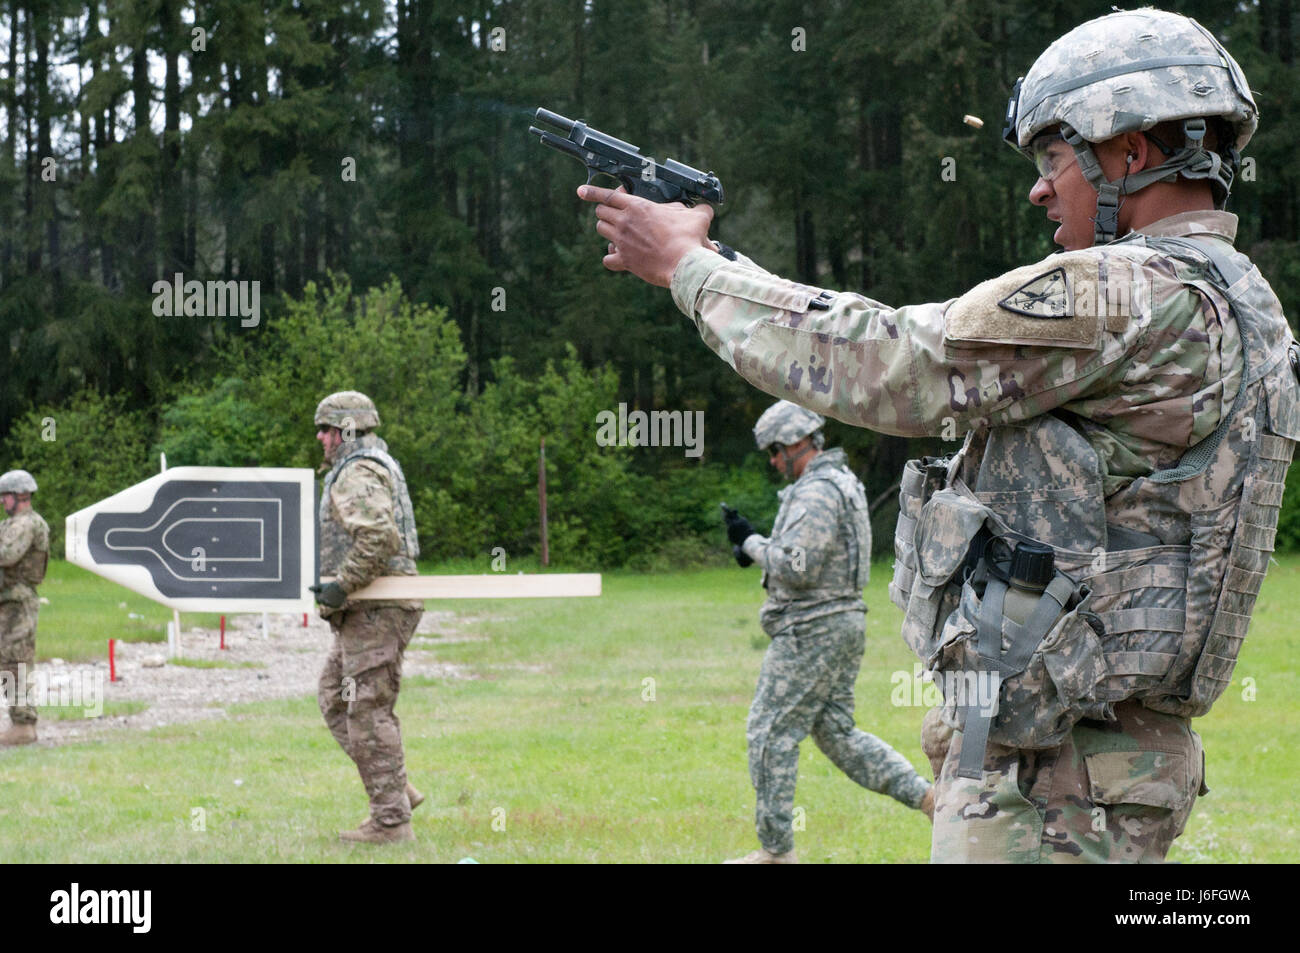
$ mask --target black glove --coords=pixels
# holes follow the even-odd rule
[[[742,568],[746,568],[753,565],[753,559],[746,554],[740,545],[733,545],[733,556],[738,564]]]
[[[747,538],[756,532],[748,520],[741,516],[733,509],[724,508],[724,517],[729,541],[734,545],[741,546]]]
[[[341,607],[347,599],[347,592],[335,582],[331,582],[324,585],[317,585],[309,586],[309,591],[316,593],[316,602],[329,608],[333,609]]]

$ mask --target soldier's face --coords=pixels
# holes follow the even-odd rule
[[[809,459],[809,455],[805,452],[810,444],[810,438],[804,438],[794,445],[786,446],[779,444],[774,444],[768,448],[769,464],[790,481],[796,480],[802,473]]]
[[[328,463],[332,460],[343,440],[341,431],[334,426],[323,425],[317,428],[316,438],[322,445],[324,452],[324,458]]]
[[[1046,208],[1048,220],[1059,223],[1052,240],[1066,250],[1076,250],[1090,247],[1094,242],[1094,219],[1096,215],[1097,192],[1089,184],[1083,175],[1072,147],[1062,139],[1053,139],[1036,149],[1039,177],[1029,194],[1030,203]]]

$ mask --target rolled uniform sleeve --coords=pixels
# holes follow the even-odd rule
[[[1137,247],[1121,252],[1093,249],[1061,254],[982,283],[960,298],[894,309],[858,294],[826,292],[771,275],[749,262],[731,262],[702,248],[691,252],[679,264],[670,287],[676,303],[694,321],[707,346],[758,388],[848,423],[899,436],[952,436],[946,433],[1025,420],[1094,395],[1125,390],[1125,369],[1171,358],[1185,368],[1189,339],[1170,346],[1203,309],[1201,299],[1173,269],[1149,265],[1152,252]],[[1159,389],[1129,387],[1139,401],[1168,397],[1170,383],[1179,386],[1186,406],[1169,408],[1184,418],[1170,432],[1180,432],[1179,444],[1214,421],[1191,419],[1196,391],[1216,384],[1196,369],[1178,381],[1165,376]],[[1097,410],[1113,415],[1113,403]],[[1220,391],[1216,405],[1230,397]]]
[[[339,523],[351,536],[352,544],[346,553],[335,580],[348,593],[358,590],[385,573],[389,559],[400,550],[401,541],[395,515],[392,484],[383,468],[366,460],[360,460],[343,468],[331,489],[331,503]]]
[[[842,505],[837,492],[824,481],[818,480],[801,486],[797,483],[792,486],[792,493],[783,503],[771,538],[755,534],[746,539],[741,549],[768,574],[769,580],[786,589],[803,589],[816,587],[821,579],[821,569],[831,547],[837,544],[837,529]]]

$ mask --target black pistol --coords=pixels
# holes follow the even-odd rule
[[[733,545],[733,557],[741,568],[746,568],[753,564],[753,559],[745,553],[741,547],[737,545]],[[721,502],[720,506],[725,523],[739,515],[734,508],[729,507],[726,502]]]
[[[712,172],[703,172],[671,159],[659,164],[651,157],[642,156],[636,146],[593,129],[580,120],[572,120],[543,108],[538,108],[534,120],[562,130],[563,136],[531,125],[528,132],[538,135],[542,143],[577,158],[588,170],[587,184],[601,173],[619,181],[629,193],[658,203],[681,202],[691,207],[701,200],[720,205],[724,200],[722,184]]]

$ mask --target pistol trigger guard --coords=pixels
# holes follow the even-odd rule
[[[617,175],[612,176],[618,180],[628,193],[633,195],[637,194],[635,188],[635,180],[633,176]]]

